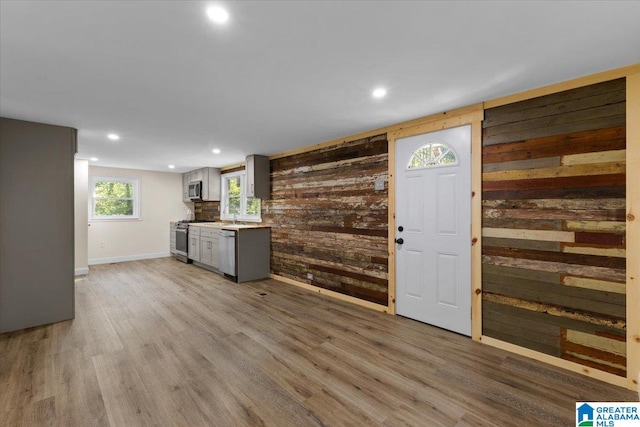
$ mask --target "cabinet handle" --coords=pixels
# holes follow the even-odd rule
[[[212,242],[208,241],[207,243],[208,243],[207,249],[212,249]]]

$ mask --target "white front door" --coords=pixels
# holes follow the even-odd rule
[[[395,160],[396,179],[396,312],[401,315],[466,335],[471,336],[471,125],[448,129],[404,138],[396,140]]]

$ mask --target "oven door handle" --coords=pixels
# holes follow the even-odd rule
[[[176,229],[176,232],[185,233],[187,233],[187,229]]]

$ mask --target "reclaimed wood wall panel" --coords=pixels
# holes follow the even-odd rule
[[[220,201],[194,201],[194,219],[200,221],[208,221],[215,222],[220,221]]]
[[[262,222],[272,227],[271,266],[273,274],[386,306],[388,302],[388,189],[374,192],[374,180],[381,179],[387,182],[388,166],[388,142],[384,134],[271,160],[271,200],[262,201]],[[307,273],[313,274],[313,279],[307,279]]]
[[[522,140],[491,146],[483,146],[483,164],[517,160],[526,160],[576,154],[625,149],[626,145],[626,126],[618,126],[617,127],[555,135],[547,137]]]
[[[485,110],[483,126],[482,178],[483,232],[483,335],[621,376],[626,376],[626,247],[625,243],[626,191],[626,164],[625,79],[618,79]]]

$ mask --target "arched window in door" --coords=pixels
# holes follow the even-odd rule
[[[446,144],[437,142],[432,142],[421,147],[413,153],[406,168],[409,169],[416,169],[433,167],[452,166],[458,164],[457,156],[451,147]]]

